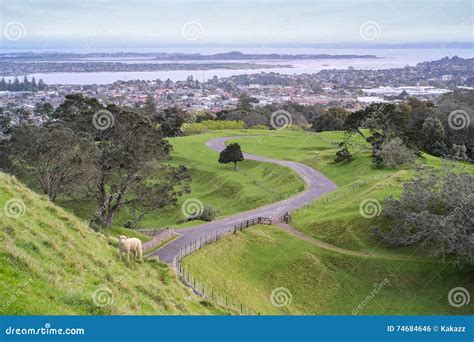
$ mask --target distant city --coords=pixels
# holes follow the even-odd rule
[[[371,103],[378,102],[397,102],[412,96],[428,100],[457,88],[472,89],[474,85],[474,58],[451,57],[435,61],[419,63],[412,67],[377,70],[362,70],[353,68],[324,70],[311,74],[283,74],[268,72],[220,77],[215,76],[204,83],[190,76],[185,81],[157,80],[148,81],[142,80],[120,81],[103,85],[90,84],[86,85],[46,84],[41,80],[24,78],[0,79],[0,106],[21,106],[29,110],[48,101],[54,108],[59,105],[67,94],[78,93],[97,98],[104,103],[112,103],[135,107],[144,106],[149,95],[156,101],[158,108],[179,107],[188,111],[207,111],[213,113],[236,107],[241,93],[253,97],[253,106],[263,106],[273,104],[295,103],[301,105],[339,106],[351,111],[358,110]]]

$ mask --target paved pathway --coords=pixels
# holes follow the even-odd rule
[[[279,218],[286,212],[290,212],[303,206],[313,201],[317,198],[336,189],[336,185],[316,170],[306,165],[300,163],[274,159],[244,153],[245,159],[273,163],[293,169],[303,179],[306,184],[306,190],[284,200],[255,209],[239,213],[225,218],[191,227],[177,230],[182,236],[175,240],[156,252],[150,254],[150,258],[158,256],[164,262],[171,263],[180,248],[185,246],[194,241],[216,233],[216,230],[220,236],[233,230],[234,225],[249,219],[260,217],[266,217]],[[231,139],[242,138],[239,136],[231,136],[211,139],[205,144],[210,148],[219,152],[225,148],[225,141]]]

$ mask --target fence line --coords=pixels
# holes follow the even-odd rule
[[[151,240],[142,244],[143,251],[145,252],[155,247],[164,241],[172,237],[176,234],[173,228],[165,228],[167,229],[159,230],[154,230],[154,235],[150,235],[150,236],[154,236]],[[145,234],[147,234],[142,231],[141,232]]]
[[[213,303],[237,311],[241,315],[260,315],[259,312],[237,301],[232,297],[225,294],[202,282],[198,279],[181,264],[181,259],[190,254],[202,248],[207,245],[217,241],[222,237],[234,233],[238,230],[242,231],[244,229],[259,224],[263,224],[267,225],[272,224],[272,218],[258,217],[243,222],[234,226],[233,230],[226,232],[220,233],[216,231],[191,242],[178,250],[177,255],[173,258],[172,265],[178,274],[181,281],[188,286],[198,295]],[[287,223],[291,222],[291,216],[287,211],[280,220]],[[281,221],[277,219],[276,221]]]
[[[234,234],[237,230],[241,230],[241,231],[245,228],[247,228],[254,225],[261,224],[269,225],[272,224],[272,218],[258,217],[243,222],[234,226],[234,231],[233,229]]]
[[[174,229],[171,227],[164,227],[166,228],[156,229],[138,229],[137,231],[145,235],[151,236],[153,237],[159,235],[164,231],[170,229]]]

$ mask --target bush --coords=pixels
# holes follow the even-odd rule
[[[216,216],[216,211],[210,206],[205,206],[201,214],[198,219],[208,222],[213,221]]]
[[[199,134],[207,132],[205,131],[220,130],[231,130],[244,129],[246,124],[242,121],[229,121],[211,120],[207,120],[199,123],[189,123],[183,124],[182,129],[183,133],[186,135]]]
[[[385,201],[385,205],[381,213],[382,221],[390,227],[388,232],[384,233],[377,227],[372,227],[371,235],[379,239],[385,244],[392,246],[404,246],[418,244],[430,247],[434,255],[448,257],[457,264],[474,263],[474,176],[466,173],[460,174],[431,171],[427,172],[419,172],[416,178],[404,185],[404,190],[399,200],[389,196]]]
[[[264,125],[256,125],[248,128],[251,129],[255,129],[264,130],[268,130],[269,128],[268,126]]]
[[[381,149],[377,153],[381,158],[385,166],[393,168],[394,167],[405,164],[411,164],[415,162],[417,158],[415,152],[405,146],[400,138],[397,137],[383,144]]]

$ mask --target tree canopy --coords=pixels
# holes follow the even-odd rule
[[[223,151],[221,151],[218,162],[226,164],[229,163],[233,163],[234,165],[234,169],[237,170],[237,163],[244,160],[244,157],[239,144],[238,143],[234,143],[227,145]]]

